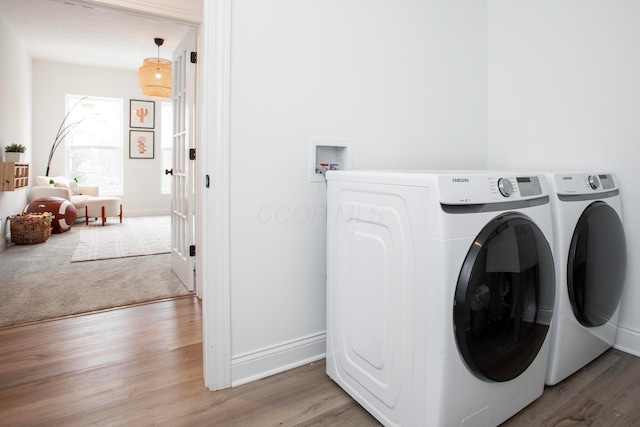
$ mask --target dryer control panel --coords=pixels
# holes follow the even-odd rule
[[[617,189],[614,180],[613,174],[599,174],[595,173],[591,174],[585,173],[587,174],[556,174],[554,178],[558,194],[573,195],[601,193]]]
[[[501,202],[534,199],[548,195],[548,191],[544,177],[536,175],[526,176],[492,175],[461,175],[439,176],[438,181],[440,192],[440,203],[445,204],[455,205],[497,203]]]

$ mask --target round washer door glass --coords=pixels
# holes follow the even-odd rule
[[[552,318],[555,293],[555,277],[553,260],[550,246],[541,230],[527,217],[518,213],[507,213],[497,217],[484,227],[471,246],[463,264],[457,283],[454,305],[454,323],[456,343],[466,365],[472,373],[483,380],[500,382],[512,380],[526,370],[534,360],[544,342]]]
[[[584,211],[578,221],[570,244],[567,267],[567,282],[569,297],[574,315],[583,326],[592,327],[604,325],[615,314],[620,301],[626,274],[626,243],[622,222],[613,208],[604,202],[599,201],[591,204]]]

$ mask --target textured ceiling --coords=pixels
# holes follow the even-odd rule
[[[134,70],[141,66],[144,58],[157,56],[158,50],[153,41],[155,37],[165,38],[165,43],[160,49],[160,56],[171,59],[172,53],[190,28],[188,25],[168,20],[135,14],[121,10],[109,9],[66,0],[0,0],[0,15],[18,36],[24,46],[34,59],[38,59],[111,68]]]

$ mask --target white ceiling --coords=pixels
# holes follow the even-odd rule
[[[71,0],[0,0],[0,15],[15,32],[33,58],[61,62],[120,69],[137,70],[145,57],[155,57],[159,53],[153,39],[157,37],[165,39],[164,45],[160,49],[160,57],[171,59],[172,53],[190,28],[187,24],[125,11],[118,9],[111,9]]]

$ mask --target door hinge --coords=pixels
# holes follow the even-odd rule
[[[196,246],[194,245],[190,245],[189,250],[189,254],[191,257],[195,257],[196,255]]]
[[[196,64],[197,62],[197,52],[190,52],[190,61],[192,64]]]
[[[189,148],[189,159],[191,160],[195,160],[196,158],[196,150],[195,148],[191,148],[190,150]]]

